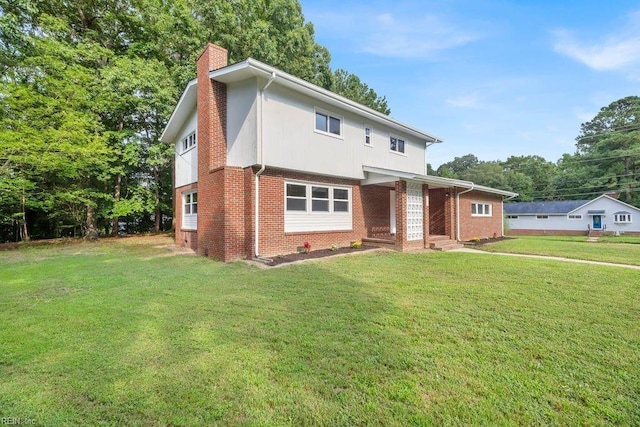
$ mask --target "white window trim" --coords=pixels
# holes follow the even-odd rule
[[[406,158],[407,144],[408,146],[407,141],[404,137],[400,137],[396,135],[390,133],[389,138],[389,143],[388,148],[389,152],[398,155],[405,156]],[[404,152],[401,152],[397,150],[392,150],[391,147],[391,140],[392,138],[403,141]],[[397,144],[396,147],[398,146]]]
[[[493,212],[492,205],[491,203],[479,202],[472,202],[471,205],[471,212],[472,212],[471,216],[474,217],[492,217]],[[483,208],[483,213],[479,214],[478,211],[477,206],[482,204]],[[476,205],[476,213],[473,213],[473,206]],[[485,208],[488,207],[488,213],[485,213],[487,209]]]
[[[185,137],[180,139],[179,144],[179,151],[181,155],[197,147],[197,135],[195,131],[188,133]]]
[[[197,190],[193,190],[191,191],[187,191],[182,193],[182,228],[185,229],[193,229],[193,230],[197,229],[197,213],[191,213],[187,214],[185,207],[187,204],[187,197],[193,194],[197,194]],[[196,227],[185,226],[186,220],[187,219],[195,220]],[[190,203],[190,207],[191,206],[195,205],[197,210],[198,201]]]
[[[567,219],[572,221],[579,220],[583,220],[582,215],[567,215]]]
[[[630,214],[615,214],[614,217],[614,221],[615,223],[626,224],[632,223],[632,215]],[[620,219],[620,217],[625,217],[624,221]]]
[[[344,140],[344,117],[331,112],[327,110],[315,107],[313,117],[313,126],[314,132],[322,135],[329,136],[334,138]],[[339,135],[332,133],[328,131],[323,131],[316,128],[316,115],[319,114],[327,116],[328,124],[331,117],[340,120],[340,133]]]
[[[292,180],[284,180],[284,207],[285,213],[294,214],[326,214],[347,215],[352,213],[352,187],[314,182],[308,182]],[[305,211],[297,210],[288,211],[286,208],[287,197],[287,184],[299,185],[306,186],[305,204],[306,208]],[[329,211],[312,211],[312,203],[313,199],[312,192],[312,187],[323,187],[329,189],[329,199],[315,199],[318,200],[329,200]],[[334,211],[334,201],[346,201],[343,199],[334,199],[333,190],[335,189],[347,190],[348,194],[348,211]],[[302,199],[302,197],[296,197],[296,199]]]
[[[373,131],[373,127],[367,124],[365,124],[363,129],[364,145],[367,147],[372,147]],[[367,136],[366,132],[369,130],[369,143],[366,142]]]

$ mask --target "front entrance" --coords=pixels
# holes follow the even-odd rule
[[[446,235],[446,227],[445,206],[447,199],[447,189],[429,189],[429,235]]]
[[[592,220],[592,228],[595,230],[601,230],[602,228],[602,216],[600,215],[593,215]]]

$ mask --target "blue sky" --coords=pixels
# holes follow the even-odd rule
[[[304,16],[315,25],[317,42],[327,47],[332,54],[332,68],[343,68],[356,74],[379,94],[387,97],[394,118],[442,138],[446,142],[429,148],[428,160],[434,167],[470,152],[482,160],[504,160],[511,155],[538,155],[555,162],[565,153],[573,153],[580,124],[593,118],[601,108],[622,97],[640,94],[640,2],[627,0],[604,1],[486,1],[482,0],[398,1],[369,0],[365,1],[301,0]]]

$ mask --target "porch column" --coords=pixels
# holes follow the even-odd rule
[[[456,216],[455,201],[456,188],[449,188],[445,194],[445,207],[444,211],[445,223],[445,235],[449,236],[451,240],[456,240],[456,231],[455,220]]]
[[[424,247],[427,248],[429,247],[429,224],[430,224],[429,220],[430,216],[429,209],[429,188],[428,184],[422,184],[423,196],[423,239]]]
[[[395,192],[396,198],[395,202],[396,212],[396,226],[395,245],[395,249],[399,251],[403,251],[405,246],[407,233],[406,208],[407,199],[406,190],[407,185],[406,181],[399,180],[395,182]]]

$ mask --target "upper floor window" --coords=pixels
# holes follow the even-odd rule
[[[472,216],[491,216],[492,214],[492,206],[491,204],[481,203],[472,203],[471,206]]]
[[[632,216],[630,213],[626,212],[620,212],[615,214],[614,215],[614,222],[619,223],[631,223],[632,221]]]
[[[364,141],[366,145],[370,146],[371,144],[371,140],[372,132],[371,127],[366,126],[364,130]]]
[[[405,153],[405,141],[401,139],[391,136],[390,139],[390,150],[394,152],[403,153]]]
[[[181,152],[184,152],[196,146],[196,134],[197,133],[193,132],[191,133],[181,140]]]
[[[315,130],[337,136],[341,136],[342,132],[342,119],[336,116],[320,111],[316,111],[315,116]]]

